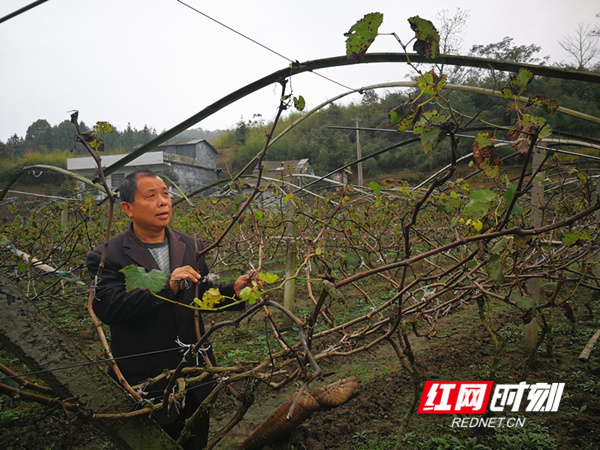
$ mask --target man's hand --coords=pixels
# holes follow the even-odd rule
[[[172,272],[169,284],[173,293],[176,294],[187,287],[191,286],[192,283],[197,283],[201,279],[201,275],[188,265],[176,269]]]
[[[241,298],[240,294],[243,289],[247,287],[253,288],[252,280],[260,284],[260,281],[259,281],[255,271],[250,271],[248,274],[241,276],[235,281],[234,286],[234,290],[237,297]]]

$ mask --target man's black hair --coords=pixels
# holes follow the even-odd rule
[[[122,202],[133,203],[135,195],[137,191],[137,181],[139,178],[150,177],[159,177],[156,173],[151,170],[147,169],[139,169],[127,175],[122,182],[119,187],[119,192],[120,198]]]

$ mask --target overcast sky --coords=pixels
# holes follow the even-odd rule
[[[288,66],[289,61],[243,38],[176,0],[50,0],[35,8],[0,24],[0,140],[4,142],[15,133],[24,138],[28,126],[38,119],[46,119],[53,126],[69,118],[69,111],[77,109],[81,120],[89,125],[106,120],[121,130],[128,125],[140,129],[146,124],[160,132],[169,129],[226,95],[264,76]],[[381,12],[384,18],[379,32],[396,33],[405,43],[414,35],[406,19],[416,15],[436,22],[436,14],[445,8],[452,16],[458,7],[470,15],[463,38],[462,53],[466,54],[472,45],[500,42],[506,35],[512,37],[516,45],[536,44],[542,47],[539,57],[549,55],[552,62],[574,62],[557,41],[574,32],[580,22],[599,23],[600,3],[596,0],[532,0],[466,1],[347,0],[343,1],[309,0],[286,2],[278,0],[252,1],[226,0],[216,1],[186,0],[188,5],[257,41],[291,60],[303,61],[343,55],[345,51],[345,32],[367,13]],[[280,91],[278,86],[270,86],[194,125],[209,130],[231,128],[241,119],[247,120],[260,113],[266,121],[272,119],[277,108]],[[405,79],[406,66],[385,64],[323,70],[323,74],[351,88]],[[292,85],[294,96],[302,95],[310,107],[347,90],[308,72],[293,78]],[[402,49],[392,36],[379,36],[368,52],[398,52]],[[0,0],[0,18],[30,4],[35,0]]]

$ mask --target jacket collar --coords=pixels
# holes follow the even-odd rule
[[[134,261],[137,265],[145,268],[149,270],[154,269],[160,270],[154,258],[145,245],[139,239],[135,234],[133,230],[133,225],[132,223],[124,234],[123,246],[125,254]],[[168,237],[169,252],[171,268],[182,267],[186,247],[180,235],[167,227],[165,231]]]

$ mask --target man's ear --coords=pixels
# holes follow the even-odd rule
[[[131,210],[131,206],[126,202],[121,202],[120,206],[124,213],[130,218],[131,218],[133,214]]]

